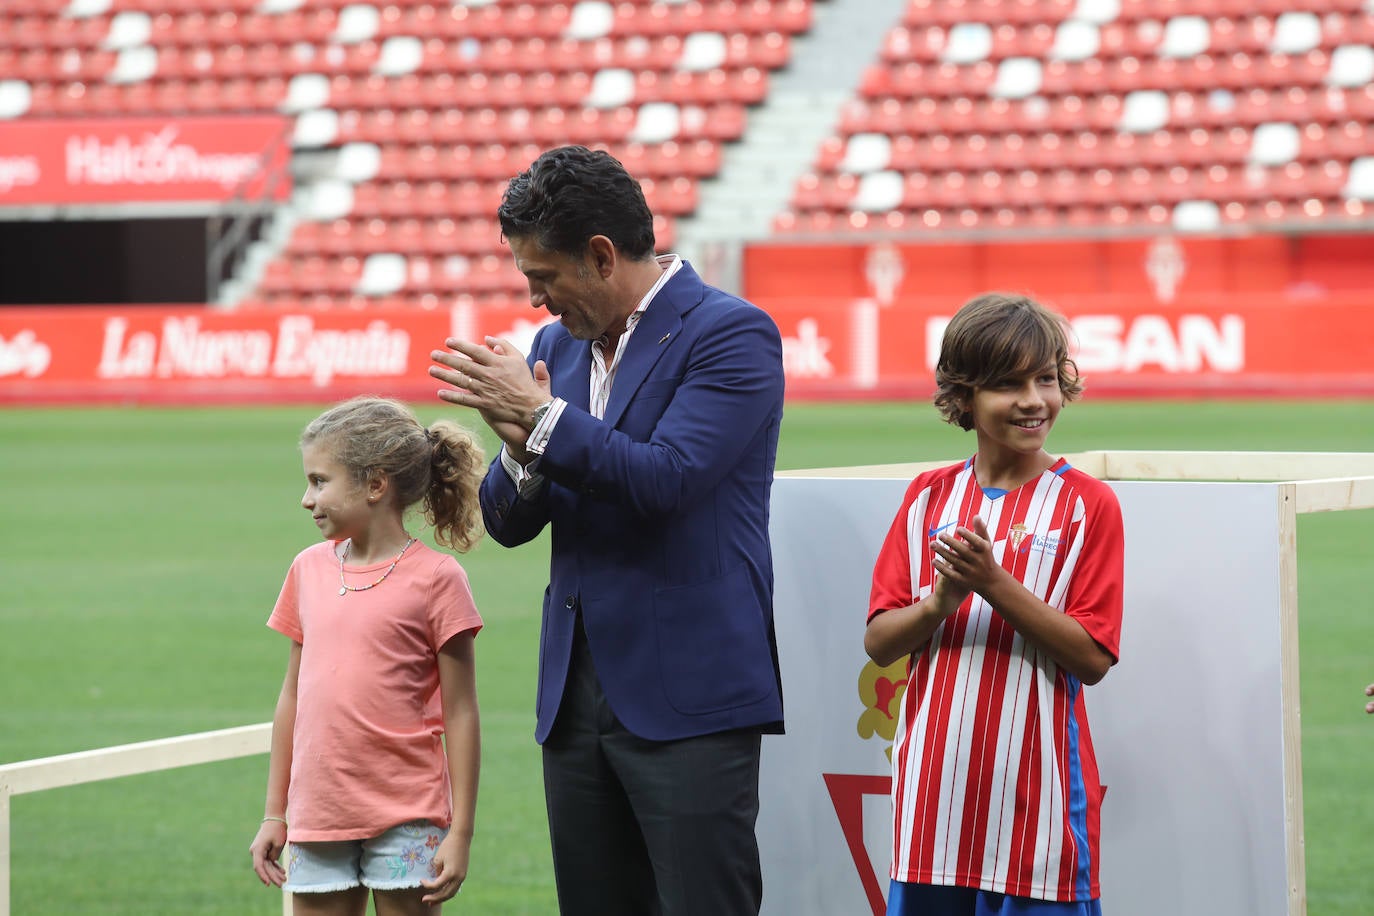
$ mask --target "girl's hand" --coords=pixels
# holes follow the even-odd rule
[[[285,847],[287,830],[286,825],[273,820],[263,822],[250,847],[254,870],[262,882],[266,885],[281,887],[286,880],[286,873],[279,860]]]
[[[422,887],[431,892],[422,897],[422,902],[429,905],[440,904],[457,894],[466,877],[469,861],[471,836],[460,836],[451,829],[434,853],[431,868],[435,876],[431,881],[421,881]]]

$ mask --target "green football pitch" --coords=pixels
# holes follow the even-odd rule
[[[263,626],[291,557],[319,535],[298,504],[303,485],[295,439],[320,405],[265,408],[5,408],[0,418],[0,763],[270,720],[287,653],[286,641]],[[279,914],[280,897],[257,884],[246,851],[261,814],[266,757],[261,756],[20,796],[14,799],[10,834],[14,914]],[[1299,525],[1300,655],[1308,911],[1325,916],[1368,914],[1374,895],[1374,794],[1369,787],[1374,718],[1363,713],[1363,686],[1374,680],[1374,607],[1368,573],[1374,511],[1301,516]],[[547,539],[514,551],[485,541],[463,559],[487,624],[477,642],[484,753],[478,824],[468,885],[449,912],[546,915],[556,912],[532,713],[539,603],[546,573]],[[1049,443],[1055,452],[1122,449],[1374,451],[1374,401],[1097,402],[1069,406]],[[942,423],[925,402],[788,405],[778,466],[796,468],[962,458],[974,449],[972,437]],[[419,405],[426,422],[446,413],[439,405]],[[853,608],[859,640],[863,608]]]

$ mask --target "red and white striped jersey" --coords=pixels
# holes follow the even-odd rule
[[[1102,795],[1079,680],[1025,640],[975,592],[911,659],[892,753],[894,814],[892,878],[905,882],[962,886],[1051,901],[1082,901],[1099,897],[1099,809]],[[1060,461],[1013,492],[985,491],[976,483],[973,460],[919,475],[910,486],[876,561],[868,616],[913,604],[934,591],[931,543],[939,532],[981,517],[987,525],[998,561],[1041,600],[1073,617],[1104,648],[1117,658],[1122,609],[1124,536],[1119,505],[1110,487]]]

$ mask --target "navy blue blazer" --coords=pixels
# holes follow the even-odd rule
[[[629,339],[616,372],[604,420],[589,414],[591,343],[572,338],[558,322],[542,327],[535,338],[528,361],[545,360],[554,395],[568,401],[538,467],[547,482],[533,498],[521,498],[497,457],[480,488],[484,522],[492,538],[507,547],[526,543],[551,524],[550,580],[544,596],[540,645],[536,738],[541,744],[550,732],[563,695],[578,605],[601,684],[613,711],[630,732],[650,740],[669,740],[750,726],[780,731],[783,712],[773,615],[773,569],[768,532],[770,500],[784,392],[781,337],[773,319],[756,306],[706,285],[685,262],[650,303]]]

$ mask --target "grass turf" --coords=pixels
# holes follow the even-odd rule
[[[0,612],[0,763],[268,720],[280,681],[287,646],[263,625],[291,556],[318,535],[298,503],[302,485],[295,438],[319,406],[199,409],[111,408],[8,409],[0,412],[0,559],[5,595]],[[256,884],[246,853],[261,808],[264,756],[17,797],[12,804],[12,901],[14,913],[279,913],[279,897]],[[1309,912],[1363,914],[1374,895],[1365,834],[1374,810],[1360,767],[1371,738],[1359,691],[1374,678],[1374,611],[1363,579],[1373,513],[1349,512],[1300,518],[1299,543],[1304,780]],[[454,912],[544,915],[555,911],[537,751],[532,739],[534,659],[547,547],[543,539],[514,552],[485,541],[463,560],[487,622],[477,653],[485,761],[470,879]],[[1374,451],[1374,402],[1091,402],[1070,406],[1049,442],[1055,452],[1107,449]],[[973,438],[942,423],[927,404],[862,403],[788,406],[778,466],[792,468],[962,457],[973,450]],[[445,412],[421,405],[426,421]]]

